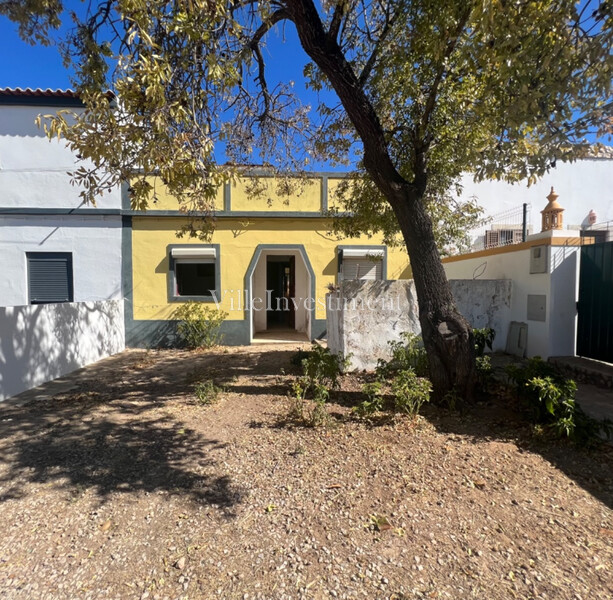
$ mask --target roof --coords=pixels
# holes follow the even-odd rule
[[[18,88],[0,88],[0,105],[19,105],[42,106],[83,106],[83,102],[81,101],[77,92],[70,89],[34,89],[28,88],[24,89]],[[106,94],[109,99],[114,97],[113,93],[109,91]]]
[[[20,105],[43,106],[84,106],[75,91],[68,89],[64,90],[58,89],[34,89],[28,88],[24,89],[18,88],[4,88],[0,89],[0,105]]]

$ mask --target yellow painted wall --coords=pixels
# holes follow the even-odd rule
[[[168,193],[167,187],[162,182],[159,178],[155,177],[146,178],[153,187],[153,192],[151,200],[150,199],[148,210],[153,211],[158,210],[162,210],[166,211],[171,210],[179,210],[179,204],[176,198]],[[214,210],[222,210],[224,205],[223,190],[223,186],[220,186],[214,201]]]
[[[326,234],[326,221],[315,218],[258,218],[248,219],[218,218],[211,243],[220,244],[221,291],[228,290],[219,307],[228,312],[230,320],[243,320],[245,315],[237,303],[237,291],[245,288],[245,274],[259,244],[304,245],[316,277],[316,297],[324,299],[328,285],[336,283],[337,265],[337,246],[345,244],[380,245],[381,239],[367,237],[339,240]],[[134,319],[168,319],[178,303],[168,303],[168,275],[169,263],[167,246],[173,244],[193,244],[194,240],[176,238],[176,232],[184,222],[183,218],[146,216],[133,218],[132,241]],[[388,279],[405,278],[409,275],[408,258],[403,249],[388,249]],[[316,319],[325,319],[325,309],[320,304],[316,310]],[[234,297],[234,311],[230,302]]]
[[[303,212],[321,212],[321,178],[315,178],[301,180],[297,179],[289,182],[293,189],[286,194],[283,189],[284,180],[271,177],[260,177],[256,178],[241,178],[231,185],[231,205],[233,211],[280,211]],[[248,189],[255,185],[261,188],[261,193],[255,194]]]
[[[342,211],[346,210],[343,204],[338,201],[336,194],[339,183],[342,181],[342,178],[334,178],[330,177],[328,180],[328,209],[332,210],[336,208],[342,212]]]

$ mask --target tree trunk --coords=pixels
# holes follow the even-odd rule
[[[417,165],[415,182],[408,182],[403,178],[392,160],[384,131],[374,108],[337,42],[334,34],[330,35],[325,30],[312,0],[285,0],[288,16],[295,24],[302,47],[330,81],[363,143],[364,151],[364,165],[374,182],[393,207],[406,243],[416,286],[424,344],[427,352],[435,399],[440,399],[453,390],[461,398],[470,398],[473,390],[474,374],[474,349],[472,332],[468,323],[456,309],[448,282],[436,247],[431,220],[426,211],[423,202],[427,176],[425,165]],[[424,156],[418,152],[421,162]]]
[[[434,237],[431,220],[426,211],[423,202],[418,198],[411,198],[410,197],[388,199],[395,211],[408,251],[419,304],[419,316],[424,344],[428,356],[430,377],[432,382],[435,401],[441,401],[450,392],[455,394],[460,399],[471,399],[473,391],[475,376],[475,356],[474,343],[471,326],[456,308],[450,286],[443,268]]]

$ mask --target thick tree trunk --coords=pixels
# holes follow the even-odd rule
[[[475,376],[475,356],[473,335],[470,325],[456,308],[450,286],[443,268],[434,237],[431,221],[420,198],[406,198],[391,199],[408,251],[419,304],[419,315],[424,345],[428,354],[430,377],[433,384],[434,400],[442,401],[448,393],[453,392],[461,399],[468,399],[472,398]]]
[[[393,207],[406,243],[413,271],[419,305],[423,339],[428,356],[435,398],[440,400],[453,389],[461,398],[469,398],[472,393],[474,377],[474,348],[470,326],[455,307],[450,288],[436,246],[431,221],[422,202],[426,186],[427,173],[424,164],[419,164],[415,181],[409,182],[402,177],[391,158],[385,134],[375,110],[337,42],[335,33],[326,32],[312,0],[285,0],[287,13],[295,25],[303,48],[329,79],[363,143],[364,149],[364,166],[375,183]]]

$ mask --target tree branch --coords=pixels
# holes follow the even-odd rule
[[[382,32],[376,45],[366,63],[358,79],[360,86],[364,86],[371,72],[374,67],[379,56],[382,45],[392,29],[400,13],[398,11],[386,22]]]
[[[340,0],[336,4],[328,33],[329,37],[334,40],[337,40],[343,17],[345,13],[345,7],[346,5],[344,0]]]
[[[297,31],[302,46],[309,57],[315,62],[331,83],[346,111],[348,116],[362,141],[364,149],[364,164],[373,180],[389,199],[404,197],[403,191],[416,192],[413,185],[406,181],[397,170],[391,158],[384,130],[372,104],[361,87],[359,81],[337,42],[327,34],[312,0],[284,0]]]

